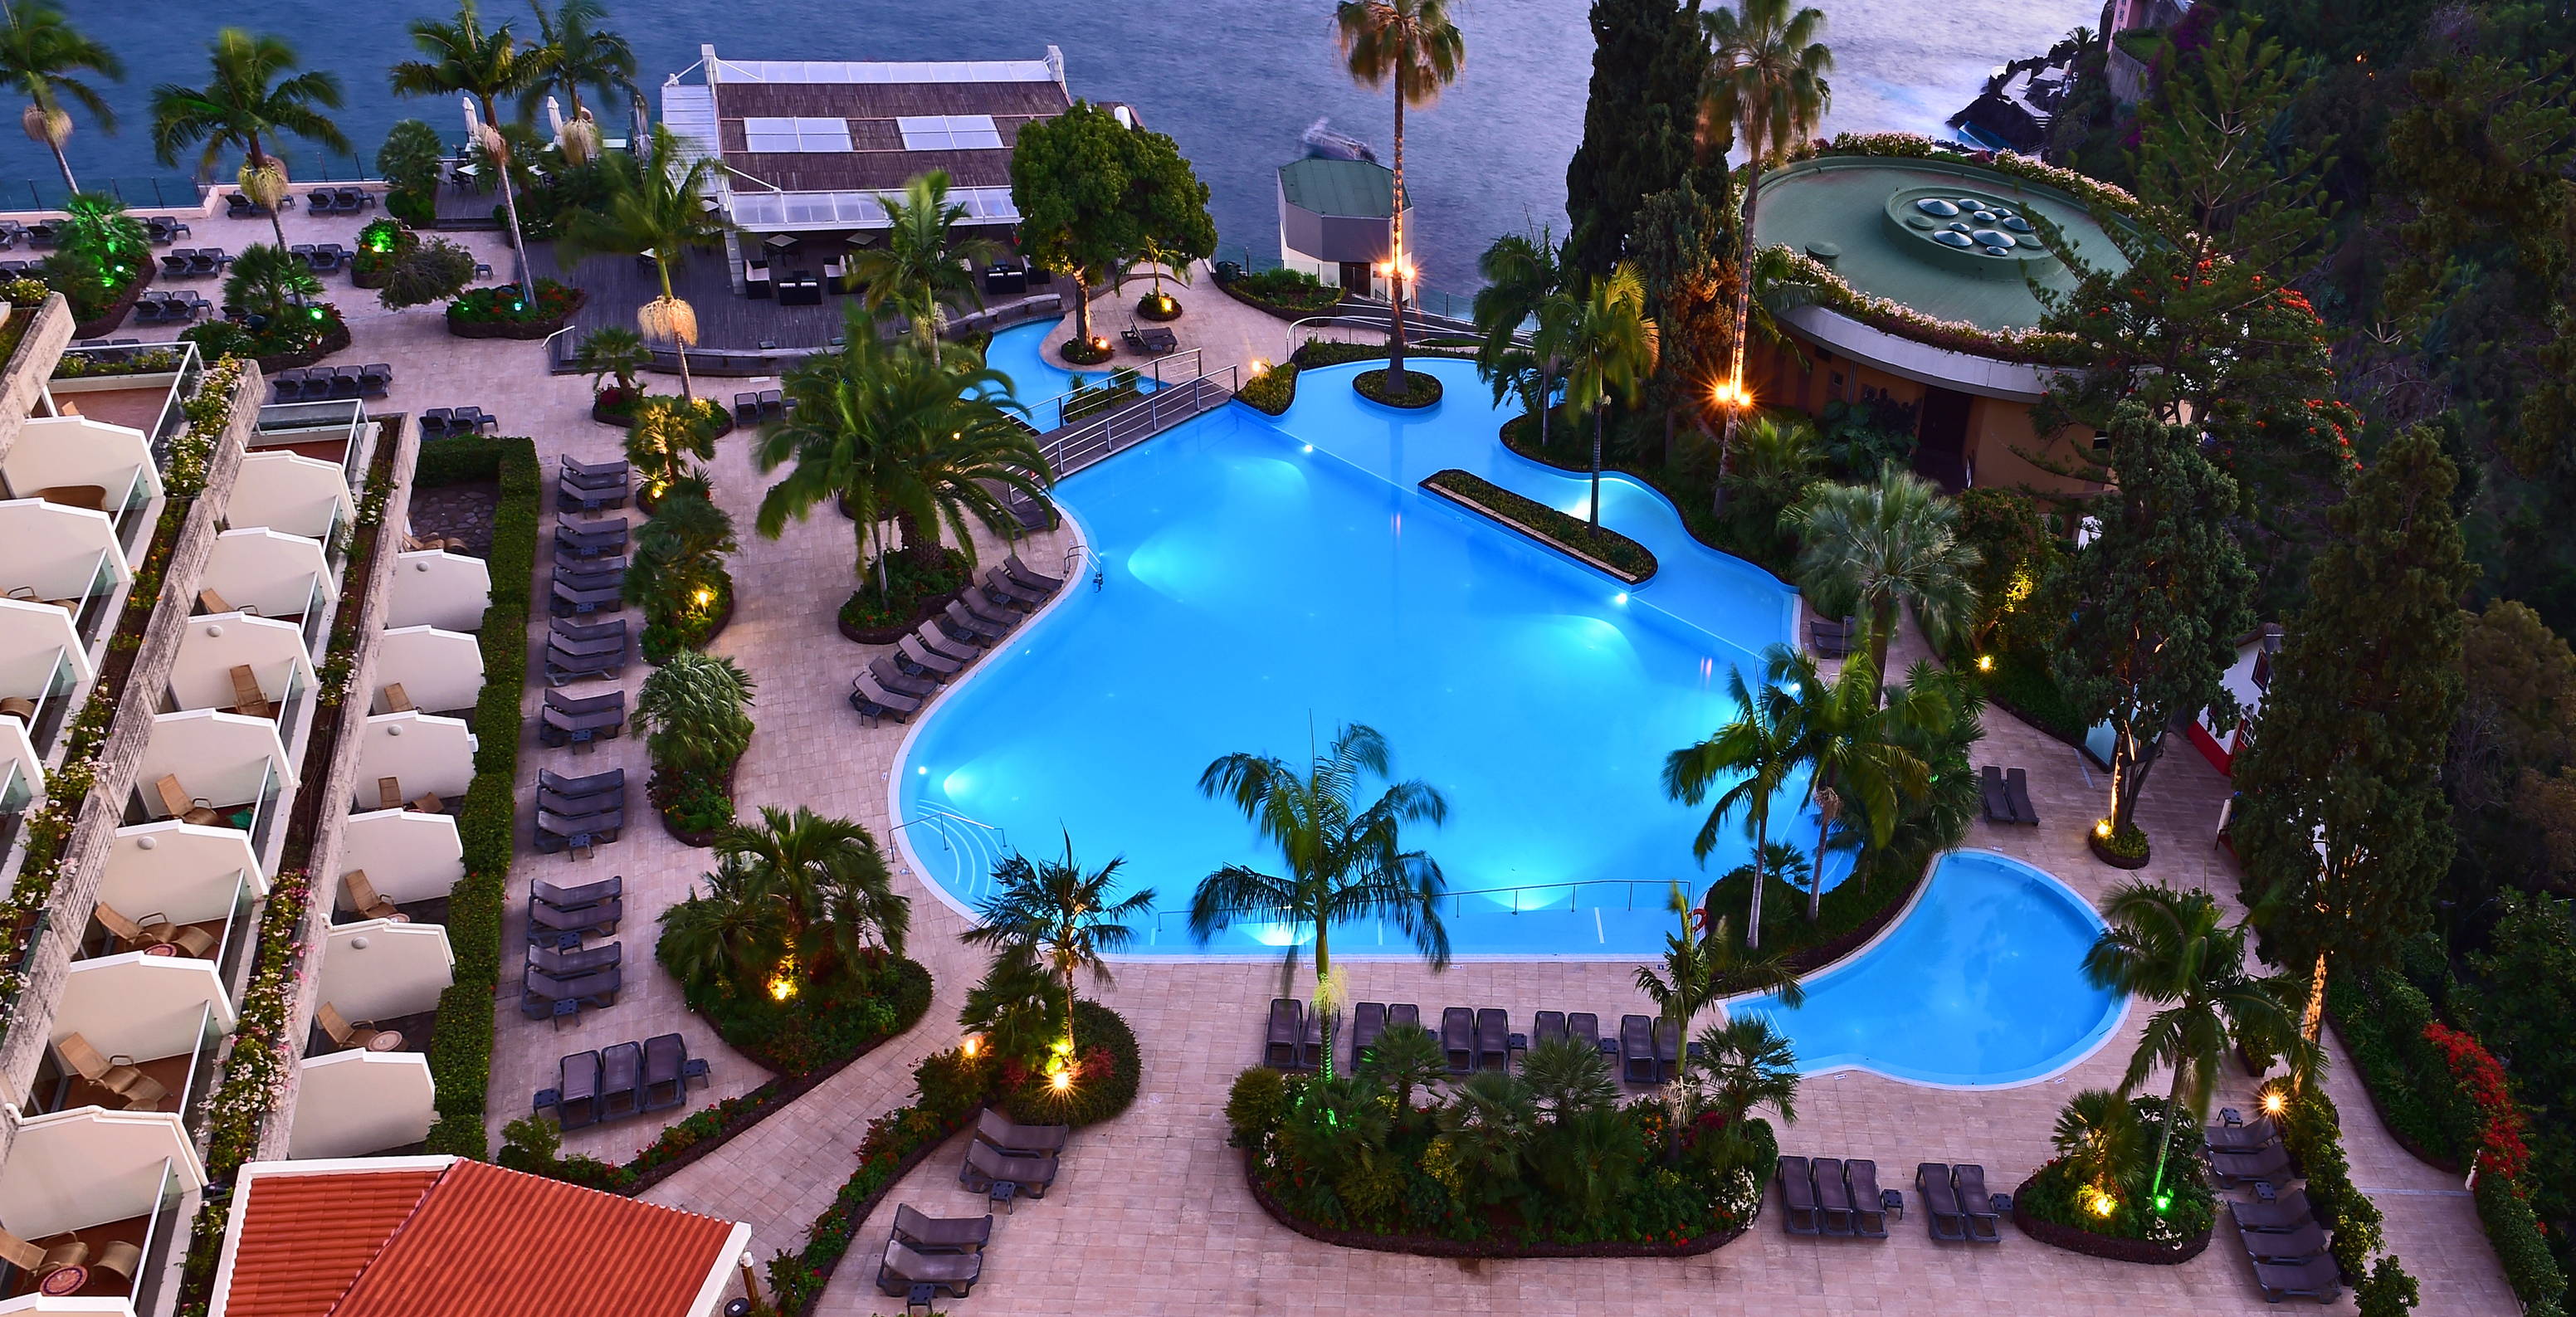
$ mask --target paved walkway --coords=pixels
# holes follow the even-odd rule
[[[1873,1313],[1957,1305],[2056,1313],[2263,1311],[2243,1257],[2223,1239],[2195,1262],[2172,1268],[2123,1266],[2053,1250],[2007,1229],[2000,1248],[1933,1246],[1911,1211],[1887,1242],[1787,1238],[1771,1224],[1712,1256],[1684,1261],[1450,1262],[1326,1248],[1277,1227],[1252,1204],[1220,1118],[1228,1084],[1257,1055],[1262,1010],[1278,983],[1271,966],[1154,962],[1125,965],[1105,998],[1130,1019],[1145,1047],[1144,1089],[1128,1115],[1074,1139],[1058,1189],[1000,1222],[977,1293],[950,1310],[1140,1314],[1358,1311],[1396,1306],[1448,1312],[1605,1314],[1745,1309],[1794,1301],[1802,1311]],[[831,614],[853,585],[851,525],[826,508],[773,544],[750,538],[734,565],[743,606],[713,650],[735,656],[760,684],[757,733],[737,784],[742,806],[807,804],[887,834],[886,785],[904,729],[860,727],[842,699],[867,652],[837,637]],[[912,951],[937,976],[937,996],[923,1024],[649,1193],[650,1199],[751,1222],[758,1256],[793,1247],[848,1174],[865,1122],[909,1096],[912,1065],[957,1038],[956,1009],[983,962],[954,941],[964,919],[906,873],[916,906]],[[1851,1073],[1810,1082],[1782,1142],[1793,1152],[1874,1157],[1893,1186],[1920,1160],[1981,1160],[1995,1188],[2010,1189],[2048,1156],[2047,1131],[2068,1094],[2115,1083],[2144,1018],[2136,1011],[2106,1047],[2056,1082],[1962,1094]],[[629,988],[619,1005],[560,1033],[521,1021],[505,985],[489,1115],[495,1139],[563,1053],[677,1029],[715,1062],[716,1086],[693,1103],[744,1091],[767,1076],[714,1040],[648,958],[656,914],[684,891],[711,857],[670,842],[648,818],[589,862],[521,852],[511,902],[535,874],[566,881],[623,872],[629,887]],[[540,458],[613,456],[620,435],[588,421],[586,381],[545,375],[536,345],[449,338],[434,307],[390,315],[332,281],[358,341],[346,360],[396,363],[391,410],[478,403],[537,440]],[[2354,1176],[2386,1212],[2389,1246],[2423,1282],[2426,1314],[2517,1313],[2458,1181],[2412,1160],[2385,1135],[2339,1052],[2328,1084],[2343,1110]],[[1983,761],[2028,766],[2044,829],[1978,826],[1968,843],[2025,858],[2095,899],[2121,876],[2090,859],[2079,828],[2101,812],[2101,787],[2069,748],[1995,710]],[[1626,964],[1545,962],[1463,964],[1436,978],[1410,961],[1349,961],[1358,998],[1592,1010],[1605,1016],[1643,1009]],[[2160,849],[2147,877],[2234,897],[2233,862],[2209,843],[2225,784],[2198,756],[2178,752],[2156,768],[2141,812]],[[1285,324],[1227,299],[1201,278],[1179,329],[1212,360],[1276,357]],[[866,1225],[822,1305],[830,1313],[899,1312],[869,1287],[888,1209]],[[890,1199],[937,1213],[975,1209],[954,1183],[954,1147],[917,1169]],[[722,442],[714,473],[720,501],[745,524],[764,484],[738,438]],[[522,743],[522,769],[626,767],[641,787],[642,743],[630,737],[584,757]],[[659,1131],[634,1122],[574,1134],[567,1148],[622,1159]],[[265,223],[198,221],[194,243],[234,248],[268,237]],[[356,220],[287,217],[290,241],[348,241]],[[508,255],[493,234],[464,239],[499,269]],[[1095,305],[1112,335],[1125,322],[1107,297]],[[2244,1100],[2253,1082],[2232,1071],[2225,1098]]]

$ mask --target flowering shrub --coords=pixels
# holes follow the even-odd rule
[[[210,1180],[227,1180],[253,1152],[260,1123],[278,1104],[300,1049],[287,1028],[296,986],[302,981],[305,944],[301,936],[311,893],[310,875],[300,870],[280,874],[271,887],[258,929],[258,955],[240,1008],[240,1021],[222,1081],[209,1102],[207,1169]]]
[[[2527,1120],[2512,1096],[2500,1064],[2474,1037],[2436,1021],[2425,1025],[2423,1038],[2442,1054],[2453,1077],[2477,1112],[2476,1162],[2481,1174],[2502,1176],[2520,1192],[2530,1159]]]
[[[164,484],[173,499],[192,498],[204,488],[214,450],[229,426],[234,398],[240,387],[244,363],[237,357],[228,355],[219,358],[201,376],[196,391],[181,403],[187,424],[183,432],[172,440]]]

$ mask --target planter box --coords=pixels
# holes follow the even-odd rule
[[[2036,1181],[2036,1174],[2021,1184],[2014,1195],[2013,1222],[2023,1233],[2040,1242],[2072,1252],[2123,1262],[2150,1265],[2175,1265],[2196,1257],[2208,1247],[2211,1237],[2210,1229],[2174,1244],[2162,1244],[2147,1240],[2105,1236],[2031,1217],[2021,1205],[2029,1196]]]
[[[340,320],[327,331],[321,341],[313,347],[299,351],[272,354],[255,359],[265,376],[282,370],[309,366],[351,346],[351,333],[345,320]]]
[[[2085,833],[2088,846],[2096,859],[2112,867],[2127,871],[2132,871],[2145,868],[2151,860],[2152,852],[2134,857],[2123,856],[2109,850],[2097,834],[2089,830]]]

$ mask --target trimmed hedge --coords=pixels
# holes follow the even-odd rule
[[[1485,512],[1538,540],[1602,565],[1614,575],[1633,585],[1651,578],[1659,567],[1653,554],[1641,544],[1605,527],[1594,531],[1588,522],[1503,488],[1466,471],[1453,468],[1438,472],[1420,482],[1426,487],[1448,495]]]
[[[455,958],[453,982],[441,995],[428,1053],[439,1119],[427,1138],[427,1151],[484,1159],[490,1154],[484,1122],[494,1031],[494,1005],[501,969],[502,917],[512,855],[520,707],[527,670],[526,629],[539,523],[542,476],[532,439],[479,437],[442,440],[423,448],[415,473],[415,489],[497,478],[500,486],[490,558],[491,597],[479,634],[486,678],[476,709],[477,770],[466,794],[460,824],[465,875],[451,891],[447,931]]]
[[[2526,1317],[2563,1317],[2568,1281],[2553,1257],[2529,1203],[2504,1176],[2480,1175],[2475,1191],[2476,1208],[2508,1281],[2524,1304]]]

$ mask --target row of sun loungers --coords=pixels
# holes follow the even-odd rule
[[[630,465],[623,460],[599,464],[589,464],[565,455],[558,474],[558,511],[594,514],[607,509],[624,506],[631,494],[632,475]]]
[[[1995,765],[1987,765],[1982,768],[1981,785],[1985,819],[1994,823],[2036,826],[2039,820],[2029,795],[2026,769],[2016,767],[2007,771]]]
[[[355,253],[342,248],[338,243],[326,244],[293,244],[289,249],[291,255],[303,258],[312,272],[318,275],[326,275],[354,262]]]
[[[733,410],[737,425],[755,425],[766,419],[782,418],[787,412],[787,404],[782,390],[773,390],[739,392],[733,395]]]
[[[498,429],[498,418],[476,407],[430,408],[423,411],[419,426],[423,440],[480,434],[486,429]]]
[[[532,882],[527,922],[529,953],[523,976],[522,1014],[531,1019],[575,1020],[582,1005],[601,1010],[614,1005],[622,984],[622,947],[616,943],[584,948],[585,936],[614,934],[623,914],[621,875],[584,884],[561,886],[540,878]]]
[[[989,1209],[981,1217],[933,1218],[907,1205],[898,1205],[875,1283],[882,1295],[907,1298],[907,1308],[927,1308],[940,1291],[965,1299],[979,1278],[983,1251],[991,1239],[993,1219]],[[1058,1159],[1070,1136],[1068,1126],[1023,1126],[989,1109],[982,1111],[959,1178],[961,1184],[1009,1207],[1020,1196],[1040,1199],[1057,1174]]]
[[[1779,1158],[1777,1174],[1784,1230],[1793,1235],[1887,1238],[1887,1215],[1902,1212],[1902,1191],[1879,1189],[1874,1161],[1863,1159],[1844,1160],[1785,1155]]]
[[[1651,1085],[1669,1082],[1686,1055],[1696,1055],[1696,1043],[1687,1050],[1672,1023],[1643,1015],[1624,1015],[1616,1038],[1603,1038],[1593,1012],[1536,1011],[1530,1034],[1511,1032],[1505,1009],[1451,1007],[1444,1010],[1436,1032],[1453,1076],[1509,1068],[1511,1057],[1538,1042],[1571,1036],[1600,1050],[1628,1084]],[[1320,1017],[1308,1013],[1300,999],[1282,998],[1272,1000],[1264,1046],[1264,1063],[1283,1070],[1319,1069],[1324,1059]],[[1390,1028],[1422,1023],[1418,1005],[1363,1002],[1353,1007],[1351,1034],[1354,1063]]]
[[[2009,1196],[1989,1193],[1981,1164],[1920,1163],[1915,1183],[1924,1203],[1929,1234],[1936,1241],[1984,1243],[2000,1243],[2000,1215],[2010,1209]]]
[[[205,297],[192,291],[147,290],[138,296],[132,312],[133,318],[137,323],[191,323],[209,313],[213,306]]]
[[[2220,1111],[2221,1123],[2204,1129],[2206,1155],[2222,1182],[2252,1183],[2256,1197],[2249,1201],[2229,1200],[2228,1209],[2265,1300],[2276,1303],[2291,1295],[2313,1296],[2322,1304],[2335,1302],[2342,1288],[2341,1268],[2328,1253],[2328,1239],[2303,1190],[2293,1189],[2276,1194],[2272,1186],[2288,1182],[2290,1167],[2274,1121],[2260,1114],[2249,1123],[2233,1108]]]
[[[307,196],[309,214],[317,215],[338,214],[356,214],[377,204],[377,199],[373,193],[355,186],[311,190]]]
[[[386,363],[373,363],[362,366],[316,367],[283,370],[273,378],[276,402],[285,403],[340,399],[379,398],[386,396],[393,378],[393,367]]]
[[[900,639],[893,654],[879,654],[854,679],[848,702],[870,726],[887,717],[905,723],[925,706],[939,686],[963,671],[976,655],[997,645],[1051,595],[1063,588],[1064,580],[1033,571],[1014,552],[1002,566],[987,569],[981,585],[948,604],[942,616],[924,622],[917,631]]]
[[[536,1115],[553,1114],[565,1130],[683,1105],[688,1082],[711,1083],[710,1063],[702,1058],[690,1058],[684,1036],[673,1033],[564,1057],[559,1064],[559,1084],[536,1092],[533,1105]]]
[[[616,678],[622,675],[629,639],[626,619],[620,618],[585,624],[557,618],[551,625],[544,669],[549,686],[560,687],[578,678]]]
[[[215,276],[234,259],[224,248],[174,249],[160,256],[161,275],[165,278],[190,278]]]

